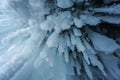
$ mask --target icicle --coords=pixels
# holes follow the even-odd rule
[[[83,64],[86,72],[88,76],[90,79],[91,80],[93,80],[93,76],[91,71],[89,67],[85,61],[83,59]]]
[[[97,8],[94,9],[95,12],[100,12],[112,14],[120,14],[120,9],[119,11],[120,7],[120,4],[116,5],[113,5],[109,7],[105,7]]]
[[[80,52],[84,52],[85,51],[85,47],[82,42],[80,38],[76,38],[76,47],[79,53]]]
[[[74,28],[73,31],[75,36],[81,36],[82,34],[80,30],[76,28]]]
[[[59,34],[55,32],[53,32],[48,39],[46,43],[48,47],[57,47],[58,46],[58,42]]]
[[[87,64],[90,64],[89,58],[87,53],[84,51],[83,53],[82,51],[84,59],[86,60]]]
[[[91,55],[93,54],[89,55],[88,55],[92,65],[95,66],[97,66],[102,72],[106,77],[106,74],[103,66],[101,62],[97,59],[96,55]]]
[[[109,23],[116,24],[120,24],[120,17],[118,16],[97,16],[103,21]]]
[[[69,61],[69,55],[68,51],[65,51],[64,55],[66,63],[70,62]]]
[[[118,80],[120,77],[120,73],[119,75],[120,71],[118,64],[118,58],[112,55],[104,54],[105,53],[101,53],[99,54],[100,60],[102,60],[103,63],[109,72],[114,78]],[[109,76],[108,75],[108,77],[109,77]]]
[[[59,39],[59,48],[58,49],[59,53],[63,53],[68,50],[66,42],[64,37],[60,36]]]
[[[114,40],[110,38],[95,32],[92,32],[92,30],[89,34],[90,39],[91,39],[96,50],[103,51],[107,53],[111,53],[115,51],[116,49],[120,48],[120,47]]]
[[[88,24],[94,26],[100,23],[100,19],[97,17],[89,15],[80,15],[80,18],[85,22],[83,23]]]

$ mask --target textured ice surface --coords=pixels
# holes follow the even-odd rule
[[[120,46],[116,39],[120,38],[119,30],[113,31],[112,29],[110,33],[108,29],[104,29],[107,34],[100,32],[103,30],[99,24],[105,23],[119,28],[120,24],[120,11],[119,7],[120,3],[119,0],[105,0],[100,4],[94,0],[93,1],[89,0],[2,0],[0,3],[0,80],[99,80],[97,79],[104,80],[120,80],[120,52],[119,50]],[[102,25],[102,27],[109,27],[107,26]],[[115,32],[117,35],[111,33]],[[118,3],[115,2],[118,1]]]

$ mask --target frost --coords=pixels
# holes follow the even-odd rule
[[[86,23],[84,24],[94,25],[92,26],[99,24],[100,23],[100,19],[94,16],[86,15],[80,15],[81,19]]]
[[[74,18],[74,22],[77,27],[80,28],[84,25],[83,21],[80,19]]]
[[[72,23],[73,24],[71,20],[70,21],[71,15],[72,14],[68,11],[66,11],[62,13],[59,13],[59,17],[58,15],[55,21],[55,25],[54,30],[55,28],[56,32],[60,32],[68,29],[71,28]]]

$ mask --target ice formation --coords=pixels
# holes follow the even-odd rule
[[[120,0],[2,0],[0,3],[0,80],[120,80],[120,22]]]

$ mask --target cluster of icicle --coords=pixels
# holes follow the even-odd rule
[[[103,4],[96,6],[95,5],[100,3],[94,2],[98,0],[4,0],[0,2],[0,41],[1,39],[0,46],[0,80],[120,80],[120,52],[118,52],[120,45],[116,43],[116,40],[94,31],[89,27],[96,26],[103,22],[112,24],[120,26],[120,7],[119,0],[103,0]],[[109,5],[109,4],[118,2],[118,4]]]

